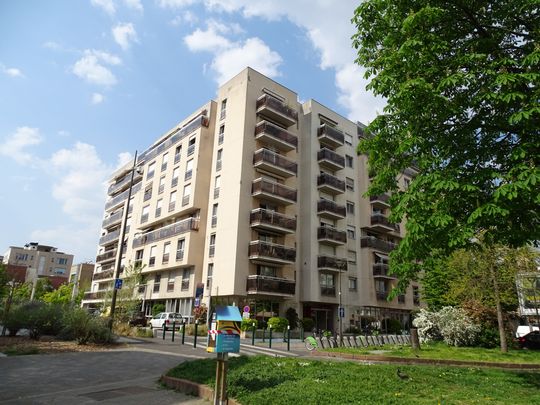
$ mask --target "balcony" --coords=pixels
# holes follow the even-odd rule
[[[273,182],[262,178],[260,178],[253,181],[252,188],[252,196],[272,201],[279,204],[283,204],[287,205],[296,203],[297,199],[297,192],[296,190],[278,183]]]
[[[120,229],[117,230],[109,233],[108,233],[100,238],[99,241],[99,245],[105,245],[114,241],[117,241],[120,236]]]
[[[296,249],[277,244],[256,240],[258,241],[252,241],[249,246],[249,259],[255,262],[262,262],[278,264],[291,264],[295,262],[296,258]]]
[[[254,167],[277,175],[285,178],[293,176],[297,174],[297,164],[290,160],[267,149],[258,149],[254,154],[253,161]]]
[[[321,284],[320,288],[321,290],[321,295],[324,296],[335,297],[336,295],[336,287],[334,286],[322,286]]]
[[[399,232],[400,228],[399,224],[391,223],[385,215],[381,214],[371,214],[371,227],[379,231],[386,232],[390,231],[391,232]]]
[[[109,269],[109,270],[97,272],[93,274],[93,280],[100,280],[109,279],[114,277],[114,269]]]
[[[251,211],[250,220],[251,227],[258,230],[266,230],[281,233],[295,233],[297,221],[295,217],[288,216],[272,211],[260,208]]]
[[[371,248],[385,252],[389,252],[396,248],[397,244],[377,238],[373,236],[362,236],[360,242],[361,248]]]
[[[389,265],[385,263],[374,263],[373,266],[373,275],[375,278],[396,279],[395,275],[389,273]]]
[[[264,94],[258,98],[256,104],[256,110],[257,114],[261,114],[270,118],[286,127],[289,127],[296,123],[298,118],[298,113],[293,109],[287,106],[280,100],[267,94]]]
[[[122,203],[127,199],[129,192],[129,190],[127,190],[107,201],[105,205],[105,210],[109,210],[120,205]],[[132,192],[131,190],[132,195],[133,195],[140,190],[142,186],[142,185],[141,181],[132,187]]]
[[[320,216],[336,220],[342,219],[346,217],[346,207],[338,204],[333,201],[322,199],[317,202],[317,214]]]
[[[390,197],[388,194],[380,194],[382,195],[370,196],[370,201],[373,206],[382,208],[386,208],[390,207],[389,201]]]
[[[332,256],[322,255],[318,255],[317,260],[318,270],[335,271],[347,271],[347,260],[339,258]]]
[[[292,134],[286,130],[282,128],[265,121],[260,121],[255,128],[255,139],[263,142],[269,145],[271,145],[282,151],[290,151],[296,149],[298,142],[297,136]]]
[[[164,227],[144,234],[133,240],[132,247],[135,248],[146,244],[165,239],[184,233],[199,229],[199,219],[195,218],[188,218]]]
[[[336,148],[344,145],[344,134],[340,131],[326,124],[322,124],[318,129],[317,135],[321,145],[325,145],[332,148]]]
[[[107,290],[100,290],[102,291],[90,292],[85,292],[83,298],[83,300],[100,300],[104,299],[107,292]]]
[[[131,172],[127,172],[129,173],[125,175],[126,176],[115,183],[111,184],[108,189],[108,195],[113,195],[118,192],[124,190],[128,188],[131,180]],[[134,174],[133,182],[136,183],[141,179],[142,179],[142,173],[138,173],[136,170]]]
[[[345,166],[345,158],[331,150],[326,148],[321,148],[317,153],[317,159],[320,167],[322,167],[332,171],[342,170]]]
[[[379,300],[387,300],[388,296],[388,292],[386,291],[376,291],[376,298]]]
[[[105,262],[114,260],[116,258],[117,250],[118,249],[112,249],[101,254],[97,255],[96,259],[96,263],[103,263]]]
[[[107,228],[120,223],[122,219],[123,215],[123,209],[104,219],[102,223],[102,228],[106,229]]]
[[[317,234],[318,241],[324,243],[334,245],[342,245],[346,243],[347,239],[346,232],[337,230],[333,228],[329,227],[319,227]]]
[[[247,279],[247,284],[246,288],[248,294],[261,294],[284,295],[291,296],[295,294],[295,281],[282,278],[258,275],[249,275]]]
[[[317,183],[318,189],[329,194],[335,195],[340,194],[345,192],[345,182],[338,179],[338,178],[327,173],[321,173],[317,178]]]

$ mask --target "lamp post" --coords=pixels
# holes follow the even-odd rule
[[[137,150],[135,153],[133,164],[131,171],[131,177],[130,181],[126,207],[123,214],[123,218],[120,238],[119,242],[118,255],[116,259],[112,295],[111,300],[111,304],[109,324],[109,329],[112,331],[116,306],[117,294],[118,289],[117,288],[116,283],[119,278],[121,267],[121,262],[127,222],[129,207],[133,185],[134,175],[137,168]]]
[[[343,327],[342,306],[342,294],[341,277],[341,273],[342,271],[340,267],[338,275],[339,293],[338,291],[339,299],[339,307],[338,311],[339,323],[339,345],[343,347]]]

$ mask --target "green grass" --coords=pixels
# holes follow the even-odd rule
[[[345,348],[327,349],[326,351],[333,352],[363,354],[379,354],[387,356],[408,358],[417,356],[426,359],[443,359],[448,360],[471,361],[497,362],[510,363],[540,364],[540,351],[513,349],[509,349],[508,353],[502,353],[499,348],[490,349],[473,347],[453,347],[440,342],[431,344],[423,344],[420,351],[415,351],[409,346],[404,346],[386,345],[375,350],[377,351],[382,350],[385,352],[373,353],[375,348]]]
[[[339,361],[318,361],[289,358],[274,358],[262,356],[242,357],[229,359],[228,384],[228,394],[243,404],[376,404],[509,404],[523,404],[540,403],[540,373],[468,367],[411,366],[400,366],[401,371],[411,377],[404,381],[397,376],[397,365],[370,365]],[[215,384],[215,359],[206,359],[183,363],[168,372],[170,376],[182,378],[209,385],[213,388]]]
[[[39,354],[40,352],[38,348],[33,346],[18,346],[14,345],[16,346],[10,346],[6,347],[3,351],[4,354],[8,356],[13,356],[26,355]]]

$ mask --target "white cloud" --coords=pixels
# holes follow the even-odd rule
[[[117,83],[117,79],[114,75],[104,64],[109,65],[118,65],[121,63],[121,59],[114,55],[109,54],[105,52],[96,50],[84,50],[84,56],[75,63],[72,70],[74,74],[90,83],[107,86],[111,86]]]
[[[191,4],[195,3],[195,0],[158,0],[156,1],[159,6],[163,8],[173,8],[171,9],[182,8]]]
[[[182,24],[183,23],[185,23],[191,26],[195,24],[195,23],[199,21],[197,15],[189,10],[185,10],[181,15],[176,15],[170,23],[174,26],[178,26]]]
[[[137,42],[138,40],[137,34],[134,27],[132,23],[120,23],[112,28],[112,33],[115,40],[121,47],[123,50],[127,50],[130,46],[132,42]]]
[[[38,128],[25,127],[18,127],[14,133],[8,136],[2,144],[0,144],[0,154],[11,158],[21,164],[31,163],[33,159],[32,154],[27,151],[27,148],[33,146],[40,144],[43,140]]]
[[[12,77],[24,77],[22,71],[17,68],[6,68],[5,70],[4,68],[4,73]]]
[[[144,9],[143,10],[143,6],[140,0],[124,0],[124,4],[129,8],[142,13]]]
[[[93,93],[92,96],[91,103],[95,105],[98,104],[102,103],[104,101],[104,97],[102,94],[98,93]]]
[[[56,42],[52,41],[48,41],[44,43],[43,42],[43,47],[49,49],[55,50],[59,50],[62,49],[62,46]]]
[[[115,14],[116,10],[113,0],[91,0],[91,4],[96,7],[100,8],[104,11],[111,16]]]
[[[231,47],[232,45],[231,41],[219,34],[213,28],[209,28],[204,31],[197,29],[192,33],[184,38],[184,41],[190,50],[195,52],[198,51],[202,51],[217,52],[222,49]]]

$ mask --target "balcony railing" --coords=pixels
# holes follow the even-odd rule
[[[112,260],[116,258],[117,250],[118,249],[112,249],[101,254],[97,255],[96,259],[96,263],[99,263],[108,261]]]
[[[376,298],[379,300],[386,300],[388,297],[388,292],[386,291],[376,291]]]
[[[119,191],[128,187],[131,180],[131,172],[128,172],[128,174],[126,174],[124,178],[123,178],[117,182],[110,185],[108,189],[108,195],[113,195]],[[142,174],[137,172],[135,172],[133,182],[136,183],[142,178]]]
[[[266,94],[264,94],[257,99],[256,106],[257,112],[267,116],[280,123],[288,127],[292,125],[297,122],[298,118],[298,113],[293,109],[287,106],[280,100],[276,98]]]
[[[329,227],[319,227],[317,234],[318,240],[333,244],[345,244],[347,241],[347,235],[345,231],[340,231],[336,229]]]
[[[145,245],[145,244],[169,238],[173,236],[199,229],[199,218],[188,218],[164,227],[144,234],[133,240],[132,247],[137,247]]]
[[[108,210],[118,205],[127,199],[129,192],[129,190],[127,190],[111,199],[106,202],[105,206],[105,210]],[[142,186],[142,182],[139,182],[132,187],[132,196],[140,190]]]
[[[123,209],[122,209],[102,221],[102,228],[106,228],[110,226],[118,223],[122,220],[123,214]]]
[[[386,207],[387,207],[391,204],[389,204],[390,196],[387,194],[379,194],[381,195],[370,196],[370,202],[375,205],[380,205]]]
[[[318,128],[318,138],[320,142],[334,148],[336,147],[343,146],[345,137],[343,133],[335,128],[324,124]]]
[[[318,201],[317,206],[317,214],[330,217],[334,219],[341,219],[346,217],[346,207],[338,204],[333,201],[323,199]]]
[[[113,241],[117,240],[120,236],[120,229],[117,230],[112,232],[111,232],[103,236],[99,239],[99,245],[104,245]]]
[[[293,233],[296,229],[297,221],[295,217],[288,216],[269,210],[259,208],[251,211],[250,218],[250,223],[252,227],[257,228],[268,229],[276,231],[281,231],[287,233]]]
[[[260,275],[249,275],[247,279],[247,287],[246,287],[248,294],[269,293],[280,295],[295,295],[295,281],[287,279]]]
[[[288,204],[295,203],[297,200],[297,192],[296,190],[278,183],[275,183],[269,180],[263,178],[259,178],[254,180],[252,186],[252,195],[255,196],[262,195],[269,199],[271,199],[276,202]]]
[[[347,260],[339,258],[332,256],[323,255],[319,255],[317,258],[318,269],[323,270],[347,271]]]
[[[331,150],[326,148],[321,148],[317,153],[317,158],[319,165],[327,168],[331,170],[342,170],[345,166],[345,158]]]
[[[90,292],[85,292],[83,298],[83,300],[99,300],[104,298],[107,292],[107,290],[100,290],[102,291]]]
[[[371,217],[371,225],[372,227],[381,228],[384,230],[388,230],[396,232],[399,232],[400,228],[399,224],[393,223],[389,221],[387,217],[382,214],[372,214]]]
[[[294,263],[296,259],[296,249],[282,245],[256,240],[258,241],[252,241],[249,246],[249,259],[260,259],[273,262],[282,263]]]
[[[377,238],[373,236],[362,236],[360,242],[362,243],[360,244],[361,248],[372,248],[386,252],[390,252],[391,250],[395,249],[397,245],[395,243],[387,241]]]
[[[318,188],[329,193],[334,194],[345,193],[345,182],[327,173],[321,173],[317,178],[317,184]]]
[[[255,138],[270,144],[283,151],[289,151],[295,149],[298,144],[298,140],[297,136],[280,127],[272,124],[267,121],[262,121],[255,127]]]
[[[389,265],[384,263],[374,263],[373,266],[373,276],[378,277],[389,278],[394,279],[397,277],[393,274],[389,273]]]
[[[114,269],[110,269],[108,270],[94,273],[93,276],[93,280],[102,280],[106,279],[113,278],[114,274]]]
[[[336,295],[336,287],[334,286],[322,286],[322,285],[320,286],[321,290],[321,295],[324,296],[328,296],[335,297]]]
[[[290,160],[267,149],[263,148],[256,151],[253,158],[253,163],[255,168],[260,168],[262,169],[284,177],[289,177],[297,174],[297,163]]]

